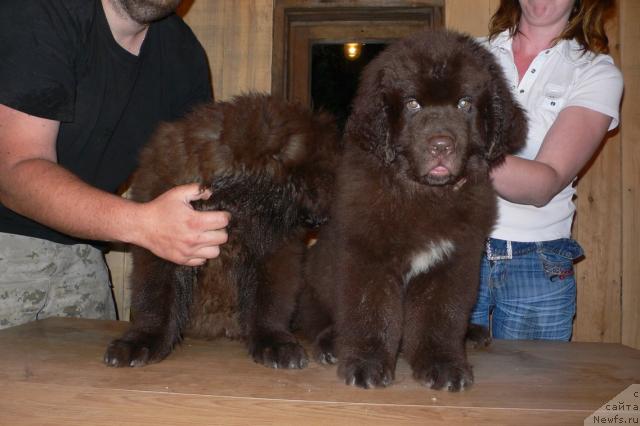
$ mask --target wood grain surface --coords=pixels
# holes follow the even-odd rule
[[[188,339],[164,362],[140,368],[120,369],[106,367],[101,360],[106,345],[126,328],[127,323],[54,318],[0,331],[0,424],[305,424],[532,424],[581,424],[585,418],[631,384],[640,382],[640,351],[617,344],[495,341],[489,349],[468,353],[476,375],[476,384],[467,391],[456,393],[426,389],[414,382],[404,360],[399,361],[395,384],[385,389],[364,390],[344,385],[336,376],[336,369],[314,363],[304,370],[273,370],[254,363],[248,356],[242,343],[223,339],[210,341]]]

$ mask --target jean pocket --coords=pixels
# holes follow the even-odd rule
[[[552,281],[559,281],[574,277],[574,261],[584,254],[583,250],[575,240],[571,239],[558,239],[560,240],[547,241],[538,243],[538,254],[540,258],[546,275]]]

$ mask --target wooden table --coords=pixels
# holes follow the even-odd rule
[[[0,425],[43,424],[175,425],[186,424],[329,424],[447,424],[516,424],[520,425],[565,424],[582,425],[584,419],[631,384],[640,382],[640,352],[618,344],[495,341],[489,349],[469,352],[477,383],[469,390],[459,393],[428,390],[413,381],[406,363],[400,360],[395,384],[385,389],[364,390],[343,385],[337,378],[335,368],[314,364],[303,370],[273,370],[254,363],[241,343],[224,340],[209,341],[187,340],[166,361],[141,368],[110,369],[101,363],[105,346],[126,328],[127,323],[54,318],[0,331]]]

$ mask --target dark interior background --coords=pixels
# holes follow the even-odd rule
[[[356,92],[360,75],[364,67],[379,53],[386,47],[387,43],[367,43],[363,45],[360,57],[354,60],[348,60],[343,54],[343,44],[324,44],[320,43],[312,45],[311,64],[311,93],[313,110],[325,110],[335,115],[339,131],[343,130],[350,111],[351,102]]]

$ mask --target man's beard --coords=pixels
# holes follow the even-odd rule
[[[182,0],[116,0],[121,6],[124,11],[136,22],[142,24],[148,24],[163,18],[174,12]]]

